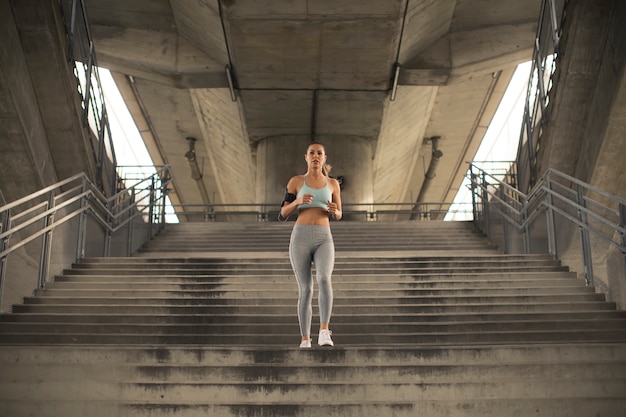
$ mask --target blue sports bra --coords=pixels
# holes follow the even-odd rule
[[[328,180],[326,178],[326,183],[324,187],[320,188],[312,188],[306,185],[306,177],[305,175],[302,187],[300,189],[297,194],[297,198],[305,194],[311,194],[314,196],[311,204],[301,204],[298,208],[298,210],[315,207],[320,208],[326,210],[328,209],[327,202],[332,199],[332,192],[328,184]]]

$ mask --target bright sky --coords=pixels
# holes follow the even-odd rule
[[[118,165],[135,166],[139,165],[146,166],[152,166],[153,162],[143,142],[143,140],[133,120],[109,71],[104,68],[99,68],[98,71],[106,104],[110,127]]]
[[[146,177],[156,172],[154,165],[141,136],[131,115],[126,106],[109,70],[102,68],[98,68],[99,75],[110,125],[112,139],[118,166],[118,172],[123,176],[124,172],[141,173]],[[179,220],[171,207],[171,203],[167,197],[166,222],[175,224]]]
[[[518,66],[495,114],[488,128],[484,138],[473,160],[477,166],[492,165],[477,163],[496,161],[509,162],[515,160],[517,154],[527,89],[531,67],[531,60]],[[444,220],[468,220],[472,218],[472,213],[466,213],[466,209],[471,211],[471,191],[468,187],[469,179],[465,178],[456,196],[452,208]]]
[[[516,156],[531,65],[530,61],[518,66],[508,87],[473,161],[513,161]],[[109,71],[104,68],[99,68],[99,73],[108,113],[110,126],[118,164],[122,166],[141,166],[148,167],[153,165],[152,161],[132,117],[127,109],[114,81]],[[455,199],[451,212],[446,216],[446,220],[466,220],[471,219],[471,213],[465,213],[466,209],[471,211],[471,193],[467,186],[469,182],[466,177]],[[147,175],[154,173],[153,169],[145,168],[143,172]],[[174,222],[178,220],[174,216],[168,216],[168,222]]]

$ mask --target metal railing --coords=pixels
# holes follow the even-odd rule
[[[84,128],[90,128],[94,133],[91,137],[94,156],[96,163],[96,180],[100,189],[107,190],[114,189],[116,178],[116,159],[107,112],[99,75],[94,45],[83,0],[60,0],[66,27],[67,39],[67,62],[72,66],[83,108],[82,123]]]
[[[240,221],[265,222],[278,221],[278,204],[227,204],[167,206],[167,191],[170,180],[168,167],[155,167],[155,173],[142,178],[134,174],[125,175],[127,187],[107,199],[84,174],[77,175],[0,208],[0,312],[19,302],[36,288],[41,288],[50,278],[83,257],[130,256],[165,227],[168,209],[175,212],[176,221],[198,221],[207,222]],[[450,210],[462,211],[483,232],[506,253],[548,253],[564,262],[591,286],[604,293],[622,308],[626,307],[626,202],[558,171],[548,170],[529,194],[525,194],[508,183],[511,176],[501,172],[490,172],[472,163],[469,172],[472,201],[468,204],[431,202],[344,204],[344,221],[443,220]]]
[[[542,131],[548,119],[549,94],[553,85],[552,76],[556,70],[560,56],[560,48],[561,32],[565,17],[565,12],[568,0],[543,0],[541,7],[532,60],[531,73],[528,85],[520,136],[518,152],[516,157],[519,171],[519,182],[521,190],[528,190],[537,182],[537,153],[540,147]]]
[[[130,256],[161,230],[165,222],[167,188],[170,181],[168,167],[156,167],[156,172],[132,184],[107,199],[85,174],[79,174],[9,204],[0,207],[0,311],[6,311],[7,306],[21,302],[23,297],[32,294],[33,289],[42,287],[50,278],[81,258],[92,256]]]
[[[471,220],[473,214],[471,202],[464,203],[430,202],[416,203],[412,202],[404,203],[343,203],[342,208],[343,216],[342,221],[362,221],[379,222],[405,220],[442,220],[452,212],[462,215],[467,220]],[[171,206],[180,220],[184,222],[227,222],[231,221],[246,222],[271,222],[278,221],[279,203],[228,204],[179,204]],[[293,214],[287,221],[293,221],[297,218],[297,214]]]
[[[621,309],[626,309],[626,201],[620,199],[575,178],[552,169],[547,170],[529,193],[525,194],[504,182],[499,178],[472,164],[470,170],[472,197],[475,225],[506,253],[547,253],[559,259],[573,270],[590,286],[607,295],[608,299],[617,303]]]

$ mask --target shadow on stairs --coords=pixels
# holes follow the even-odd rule
[[[626,409],[626,315],[557,261],[543,255],[502,255],[469,223],[447,222],[364,223],[333,223],[337,255],[334,275],[335,305],[331,324],[335,348],[298,349],[299,332],[296,314],[297,288],[286,253],[291,224],[172,224],[133,258],[93,258],[81,260],[0,319],[0,417],[295,416],[422,416],[426,417],[589,416],[623,417]]]

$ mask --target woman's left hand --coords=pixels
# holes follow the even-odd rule
[[[333,216],[337,213],[338,207],[337,203],[335,203],[331,201],[327,201],[328,212]]]

